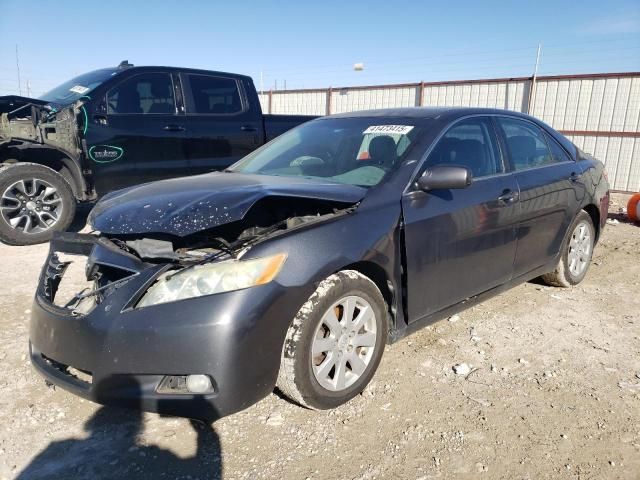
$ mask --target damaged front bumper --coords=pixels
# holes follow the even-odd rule
[[[298,308],[298,299],[305,293],[295,288],[282,286],[275,282],[251,288],[135,309],[135,303],[159,274],[165,271],[169,265],[147,263],[122,250],[107,240],[90,235],[62,234],[52,240],[48,258],[42,271],[32,311],[30,330],[30,354],[33,365],[48,381],[87,399],[103,404],[121,405],[166,414],[213,420],[248,407],[271,392],[275,385],[286,328]],[[87,257],[87,277],[96,270],[119,271],[114,282],[95,286],[100,290],[89,308],[78,309],[55,305],[56,291],[67,267],[56,258],[59,252]],[[213,382],[213,391],[205,394],[173,393],[162,387],[168,376],[207,375]]]

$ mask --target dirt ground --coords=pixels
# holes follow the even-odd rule
[[[640,227],[621,221],[606,227],[585,282],[573,289],[556,289],[532,281],[388,346],[372,385],[350,403],[329,413],[304,410],[273,394],[255,406],[207,427],[187,420],[98,406],[58,389],[48,388],[30,365],[27,353],[28,323],[33,292],[47,247],[0,247],[0,359],[4,367],[0,372],[0,479],[27,479],[124,478],[183,479],[385,479],[478,478],[531,479],[554,478],[587,479],[640,478]],[[471,366],[470,375],[456,375],[451,367],[464,362]],[[626,199],[617,195],[611,207],[614,214]]]

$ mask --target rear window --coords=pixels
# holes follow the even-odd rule
[[[193,74],[187,75],[189,84],[191,91],[192,101],[188,109],[190,113],[205,114],[232,114],[241,112],[243,109],[239,88],[236,80],[228,78],[213,76]]]

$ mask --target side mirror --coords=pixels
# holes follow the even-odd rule
[[[421,177],[416,180],[416,186],[419,190],[426,191],[442,189],[460,189],[468,187],[472,182],[472,174],[468,168],[460,166],[436,165],[426,170]]]

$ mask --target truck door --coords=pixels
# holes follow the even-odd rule
[[[425,167],[447,164],[465,166],[470,169],[474,177],[471,185],[463,189],[436,190],[429,192],[411,191],[404,194],[402,200],[404,223],[408,293],[407,298],[410,323],[501,284],[511,279],[516,249],[516,223],[518,207],[518,186],[512,175],[506,174],[491,119],[487,117],[473,117],[456,122],[437,143],[427,159]]]
[[[190,170],[194,173],[204,173],[224,169],[263,144],[263,132],[262,115],[259,106],[251,104],[242,84],[238,79],[223,76],[194,73],[182,73],[181,78],[185,93],[187,124],[186,147]]]
[[[112,190],[154,180],[183,175],[187,173],[184,143],[186,126],[184,114],[177,107],[176,96],[177,90],[171,75],[165,72],[146,72],[134,75],[117,84],[106,93],[104,113],[96,113],[90,121],[86,135],[88,155],[93,169],[97,192],[102,195]]]

